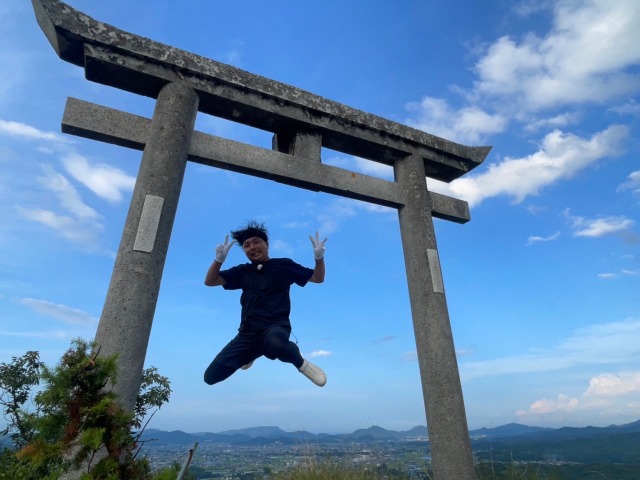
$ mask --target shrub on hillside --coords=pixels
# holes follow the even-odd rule
[[[134,413],[127,412],[120,406],[114,393],[105,386],[117,382],[115,356],[103,358],[95,344],[77,339],[53,369],[40,362],[38,352],[31,351],[7,364],[0,364],[0,402],[8,425],[2,433],[11,439],[12,448],[5,448],[0,455],[0,479],[23,480],[55,480],[68,471],[82,472],[82,479],[151,479],[148,461],[137,457],[140,447],[135,429],[139,429],[150,408],[159,408],[168,401],[171,390],[168,379],[158,374],[154,367],[143,371],[142,383]],[[32,390],[39,386],[43,386],[36,394]]]

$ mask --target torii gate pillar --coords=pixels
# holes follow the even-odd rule
[[[433,460],[433,471],[435,479],[469,479],[476,478],[454,345],[445,295],[429,198],[425,176],[424,163],[419,157],[410,156],[395,163],[395,179],[401,186],[405,195],[412,198],[398,211],[416,343],[425,407],[428,417],[428,430]]]
[[[143,154],[105,302],[96,334],[95,341],[106,355],[118,353],[118,364],[127,368],[119,368],[117,382],[113,388],[118,395],[122,405],[130,412],[134,409],[143,368],[172,228],[180,194],[199,101],[197,94],[188,86],[172,83],[163,87],[157,99],[149,135]]]
[[[426,176],[449,183],[482,163],[491,148],[460,145],[250,73],[122,31],[99,22],[57,0],[32,0],[37,20],[59,57],[84,68],[87,79],[158,99],[152,120],[70,98],[67,102],[62,127],[65,132],[144,151],[143,156],[96,339],[104,355],[118,354],[118,378],[114,390],[125,408],[133,410],[140,383],[168,245],[187,160],[393,208],[398,210],[430,443],[434,476],[438,480],[476,480],[457,363],[445,296],[432,217],[464,223],[470,219],[467,202],[427,191]],[[274,133],[273,151],[193,131],[195,115],[199,111]],[[393,182],[323,164],[320,156],[322,147],[393,166],[395,175]]]

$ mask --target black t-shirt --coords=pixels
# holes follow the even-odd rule
[[[243,289],[240,301],[242,307],[240,331],[259,331],[273,325],[282,325],[290,328],[289,316],[291,307],[290,298],[290,286],[294,283],[302,287],[306,284],[313,274],[313,270],[302,266],[287,258],[274,258],[265,262],[260,270],[254,264],[248,263],[236,266],[220,272],[225,281],[223,288],[227,290]]]

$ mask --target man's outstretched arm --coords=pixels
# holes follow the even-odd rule
[[[225,284],[225,279],[220,275],[221,265],[217,260],[214,260],[207,272],[204,282],[205,286],[217,286]]]
[[[229,251],[235,242],[234,239],[230,244],[228,241],[228,234],[225,238],[224,244],[221,244],[216,247],[216,257],[207,272],[204,282],[205,286],[216,286],[225,284],[225,280],[220,274],[221,267],[225,260]]]
[[[309,280],[309,282],[316,283],[322,283],[325,278],[325,263],[324,259],[326,238],[324,240],[320,241],[318,232],[317,231],[314,239],[311,235],[309,237],[313,246],[315,261],[315,266],[313,274]]]
[[[323,283],[325,276],[325,264],[324,259],[316,259],[316,261],[313,275],[311,277],[308,282],[317,283]]]

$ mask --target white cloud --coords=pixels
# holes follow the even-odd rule
[[[620,418],[626,418],[630,415],[634,415],[640,405],[635,399],[640,391],[640,372],[625,371],[621,373],[602,373],[591,378],[587,388],[579,398],[572,398],[563,394],[559,394],[556,399],[543,398],[535,401],[525,410],[516,410],[516,415],[521,418],[526,417],[530,420],[539,420],[543,417],[561,417],[565,419],[573,413],[588,414],[589,418],[600,416],[610,421],[612,415],[620,415]]]
[[[564,214],[571,220],[573,229],[575,229],[574,236],[579,237],[589,237],[593,238],[624,231],[629,229],[634,226],[635,222],[623,216],[612,216],[593,219],[588,219],[578,216],[571,216],[567,210]]]
[[[640,372],[626,372],[621,374],[605,373],[597,376],[590,379],[589,386],[584,394],[586,396],[620,396],[635,392],[640,392]]]
[[[392,167],[378,162],[371,161],[357,157],[353,157],[354,162],[355,164],[354,169],[368,175],[374,176],[385,179],[393,180],[394,175]]]
[[[318,230],[323,235],[329,235],[339,230],[341,222],[356,215],[356,210],[353,202],[346,199],[339,198],[330,203],[325,210],[319,213],[316,217],[319,226]]]
[[[60,215],[50,210],[35,208],[28,208],[16,206],[18,213],[26,219],[45,225],[53,229],[64,238],[81,245],[88,251],[102,250],[96,246],[99,244],[98,233],[103,229],[102,225],[93,222],[89,228],[85,222],[72,217],[64,215]]]
[[[310,228],[310,225],[308,221],[291,221],[282,226],[287,229],[306,229]]]
[[[43,175],[36,178],[39,183],[54,194],[60,208],[64,210],[64,214],[55,211],[51,204],[56,202],[48,201],[44,208],[20,206],[15,207],[22,217],[49,227],[56,231],[60,236],[78,244],[87,252],[97,252],[113,256],[113,252],[101,246],[100,235],[105,227],[99,222],[102,217],[96,210],[84,202],[79,192],[66,176],[56,171],[50,165],[42,165]],[[49,142],[46,147],[40,145],[36,150],[48,154],[62,152],[61,160],[67,170],[77,180],[108,201],[116,202],[122,199],[122,192],[133,189],[135,178],[116,168],[105,165],[92,166],[84,157],[74,152],[72,148],[61,144],[69,143],[65,138],[54,133],[41,131],[31,126],[14,122],[0,121],[0,133],[8,134],[12,136]]]
[[[329,165],[335,166],[339,168],[348,169],[353,169],[353,165],[356,157],[350,157],[342,155],[336,154],[338,155],[332,155],[322,159],[322,163]]]
[[[50,317],[68,324],[86,326],[91,326],[97,323],[97,319],[86,312],[60,304],[56,304],[49,301],[31,298],[24,298],[19,300],[20,303],[30,308],[40,314],[45,316]]]
[[[546,242],[555,240],[560,237],[560,232],[556,231],[555,233],[547,237],[533,236],[528,237],[526,245],[527,246],[533,245],[533,244],[541,242]]]
[[[551,128],[556,129],[577,123],[579,120],[579,115],[576,113],[564,113],[548,118],[544,118],[530,121],[525,127],[525,131],[531,132],[535,132],[539,130]]]
[[[582,112],[558,112],[563,108],[572,108],[586,104],[599,104],[618,99],[626,99],[634,93],[640,91],[640,76],[635,68],[640,62],[640,44],[637,40],[637,27],[640,23],[640,4],[635,0],[622,0],[615,2],[604,0],[585,0],[578,2],[532,2],[518,3],[517,13],[524,16],[539,10],[550,8],[552,15],[552,25],[548,32],[542,35],[530,32],[517,39],[505,35],[485,48],[474,67],[477,78],[469,90],[453,87],[467,103],[458,108],[451,106],[448,100],[426,96],[421,101],[406,104],[412,116],[406,123],[435,135],[466,144],[484,143],[488,136],[503,132],[514,119],[523,123],[525,131],[530,133],[549,128],[564,128],[579,121]],[[633,100],[612,109],[621,114],[637,115],[639,110]]]
[[[632,99],[627,102],[621,105],[615,106],[609,109],[612,111],[621,115],[628,115],[636,117],[640,117],[640,105],[634,100],[636,99]]]
[[[640,88],[637,75],[627,70],[640,61],[640,50],[637,40],[637,26],[640,22],[640,4],[634,0],[623,0],[612,2],[605,0],[588,0],[580,2],[557,2],[554,8],[553,27],[545,37],[529,34],[519,41],[506,36],[499,39],[488,48],[486,54],[476,65],[476,71],[479,76],[474,93],[486,97],[500,98],[505,107],[509,105],[515,109],[531,111],[579,102],[591,102],[598,103],[632,93]]]
[[[553,4],[552,0],[521,0],[513,3],[512,7],[515,13],[520,16],[525,17],[535,13],[549,9]]]
[[[290,256],[293,252],[293,247],[288,243],[281,240],[275,240],[269,242],[270,249],[281,254]]]
[[[121,170],[106,164],[91,165],[85,157],[76,153],[69,153],[62,158],[62,162],[68,173],[100,197],[108,201],[113,203],[121,201],[123,197],[123,191],[132,191],[135,184],[135,177],[129,175],[125,172]]]
[[[465,144],[476,144],[482,142],[487,136],[505,131],[508,121],[502,114],[491,114],[476,106],[464,107],[458,110],[453,109],[446,100],[426,96],[419,103],[415,102],[407,104],[407,109],[414,114],[414,118],[407,119],[406,123],[413,127],[450,140]]]
[[[612,126],[588,139],[556,130],[545,136],[538,151],[523,158],[509,158],[489,166],[486,172],[478,175],[460,178],[448,184],[429,179],[429,184],[432,189],[467,201],[472,205],[476,205],[488,198],[503,195],[513,197],[515,203],[519,203],[529,196],[538,194],[542,188],[551,185],[560,180],[571,178],[578,172],[596,162],[619,153],[623,142],[629,133],[625,126]]]
[[[84,203],[76,189],[70,183],[65,177],[51,168],[44,166],[45,176],[38,178],[39,182],[48,189],[54,192],[57,196],[61,206],[76,216],[85,219],[95,219],[100,216],[95,210]]]
[[[110,256],[114,256],[114,252],[104,247],[101,238],[105,226],[101,223],[102,215],[83,201],[78,191],[65,176],[55,171],[51,166],[43,166],[44,175],[37,178],[38,182],[48,190],[54,193],[60,207],[65,213],[56,212],[51,204],[56,202],[49,201],[46,208],[28,207],[16,205],[16,210],[23,218],[46,226],[54,230],[61,237],[77,244],[86,252],[106,254]]]
[[[61,216],[49,210],[41,209],[31,209],[18,206],[17,208],[19,213],[24,217],[30,220],[35,221],[48,226],[63,233],[63,236],[70,239],[74,237],[74,234],[70,233],[64,234],[65,231],[70,231],[73,227],[77,226],[77,222],[72,218],[68,216]]]
[[[622,191],[631,190],[634,195],[640,195],[640,170],[633,172],[629,174],[626,181],[618,187],[617,191]]]
[[[324,350],[317,350],[312,352],[307,356],[310,358],[327,357],[332,355],[332,352]]]
[[[38,182],[48,190],[54,193],[59,205],[67,214],[57,213],[52,207],[50,202],[43,208],[20,206],[15,207],[22,217],[47,226],[55,230],[62,237],[81,245],[85,251],[105,253],[113,256],[113,252],[102,247],[99,236],[105,228],[100,222],[101,216],[96,210],[85,203],[77,189],[66,176],[56,171],[51,166],[43,165],[44,174],[37,178]],[[91,165],[86,158],[77,153],[69,146],[70,140],[56,133],[42,131],[32,126],[20,123],[0,120],[0,135],[7,135],[18,138],[46,142],[46,145],[38,145],[36,150],[44,154],[61,153],[61,160],[67,171],[77,180],[101,197],[111,202],[119,202],[123,197],[122,192],[133,190],[135,178],[116,168],[106,165]]]
[[[242,55],[240,51],[236,49],[232,49],[224,53],[225,64],[226,63],[237,66],[242,64],[241,63],[242,59]]]
[[[637,354],[640,343],[640,319],[630,319],[624,321],[602,324],[597,324],[576,330],[572,335],[565,340],[553,346],[538,349],[533,352],[520,355],[481,361],[473,361],[461,362],[460,367],[461,376],[464,380],[499,375],[557,371],[585,365],[614,364],[624,364],[632,357]]]
[[[600,278],[607,280],[618,278],[618,275],[614,273],[601,273],[597,275]]]
[[[541,214],[547,211],[547,207],[543,207],[534,205],[527,205],[525,208],[530,214],[535,215]]]
[[[67,144],[72,142],[71,140],[57,133],[42,131],[32,126],[17,122],[1,120],[0,118],[0,134],[4,134],[9,136],[21,138],[29,140],[41,140]]]
[[[242,62],[243,55],[242,53],[245,49],[245,42],[237,39],[231,41],[228,50],[221,54],[224,62],[236,66],[241,66]]]
[[[384,215],[390,215],[388,216],[394,215],[394,219],[397,212],[397,210],[393,208],[379,205],[365,202],[360,202],[360,208],[368,212],[381,214]]]
[[[542,129],[555,128],[541,140],[537,152],[518,158],[509,157],[484,167],[484,172],[477,175],[469,174],[448,184],[429,179],[429,189],[467,201],[472,207],[489,198],[505,196],[518,203],[561,181],[569,179],[589,166],[623,153],[629,130],[627,126],[613,125],[590,136],[581,136],[559,130],[580,121],[583,113],[579,111],[558,111],[563,108],[592,103],[600,104],[627,96],[640,89],[640,76],[633,70],[640,62],[640,44],[637,40],[637,26],[640,22],[640,4],[634,0],[611,2],[604,0],[585,0],[580,2],[519,3],[518,14],[528,15],[543,8],[552,8],[553,20],[551,29],[545,35],[527,34],[520,39],[502,37],[489,46],[475,65],[477,80],[470,91],[458,90],[468,103],[458,109],[452,107],[447,99],[428,97],[407,106],[413,117],[407,123],[430,133],[463,143],[476,143],[491,135],[503,132],[514,119],[523,122],[525,131],[532,133]],[[608,228],[621,230],[630,227],[629,219],[623,219],[621,225],[604,220],[579,230],[577,236],[595,236],[611,232]],[[640,174],[634,172],[619,189],[640,192]],[[633,114],[636,110],[635,101],[629,101],[617,109],[621,113]],[[528,244],[545,240],[541,237],[532,237]]]
[[[457,359],[458,358],[471,355],[474,353],[474,349],[464,348],[456,348],[455,352],[456,354]],[[416,355],[416,360],[417,358],[417,353]]]
[[[560,351],[572,356],[574,360],[582,362],[591,362],[600,363],[600,361],[613,362],[628,358],[636,353],[640,338],[640,319],[630,319],[624,321],[602,324],[597,324],[578,329],[575,333],[560,345]],[[592,359],[592,355],[602,358]]]
[[[413,362],[418,360],[418,358],[417,351],[408,351],[410,352],[405,352],[402,357],[402,360],[405,361]]]
[[[622,269],[619,274],[615,273],[604,273],[598,274],[599,279],[600,278],[607,279],[615,279],[620,277],[621,276],[635,276],[639,274],[639,272],[633,270],[623,269]]]
[[[377,162],[354,156],[350,156],[334,155],[323,160],[324,164],[333,166],[350,171],[356,171],[367,175],[392,181],[394,180],[394,176],[393,167]]]
[[[530,406],[528,410],[518,410],[515,414],[521,417],[531,415],[554,413],[560,411],[572,411],[578,408],[579,402],[578,398],[569,398],[568,396],[560,394],[556,400],[550,399],[541,399],[536,401]]]

